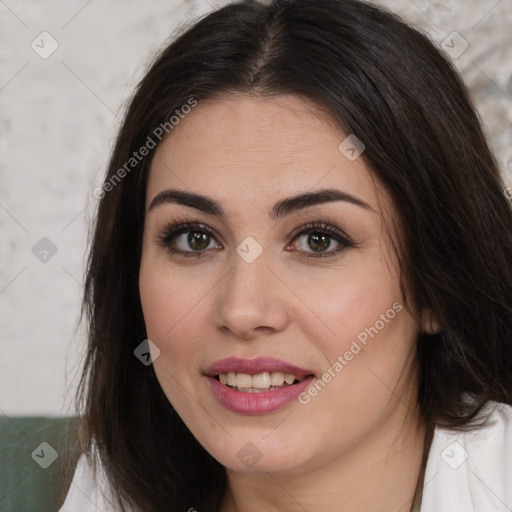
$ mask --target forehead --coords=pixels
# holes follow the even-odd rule
[[[226,205],[226,212],[234,215],[250,207],[266,207],[281,197],[324,188],[336,188],[360,197],[373,206],[377,206],[379,193],[375,178],[362,157],[350,161],[338,147],[348,136],[326,112],[311,102],[293,95],[271,97],[231,94],[200,102],[184,117],[157,149],[151,166],[146,199],[147,205],[155,195],[168,188],[178,188],[186,191],[215,196],[218,201]]]

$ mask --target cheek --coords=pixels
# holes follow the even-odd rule
[[[184,273],[179,274],[165,265],[159,268],[158,261],[141,267],[139,287],[145,324],[148,338],[159,348],[160,353],[153,363],[154,371],[163,391],[180,416],[187,417],[190,408],[189,395],[196,384],[194,378],[198,374],[193,374],[190,369],[199,365],[198,358],[202,352],[203,337],[199,335],[199,327],[204,321],[202,315],[206,315],[200,299],[204,296],[206,290],[204,281],[198,280],[195,284],[188,275],[185,282]],[[184,388],[189,393],[183,393]]]
[[[365,265],[363,272],[354,267],[342,275],[334,287],[320,287],[315,294],[317,300],[316,309],[324,327],[319,330],[319,320],[310,316],[311,321],[302,324],[303,331],[308,330],[308,338],[315,341],[316,347],[323,355],[322,375],[318,375],[321,382],[310,387],[299,399],[304,408],[315,421],[327,426],[323,429],[325,437],[333,440],[332,446],[344,445],[346,441],[364,437],[370,429],[384,420],[397,404],[397,396],[404,396],[416,385],[407,370],[407,364],[414,364],[414,347],[419,328],[417,320],[405,309],[399,282],[386,267]]]
[[[310,320],[308,329],[311,336],[321,344],[323,349],[330,355],[329,359],[343,353],[350,348],[352,341],[358,339],[364,344],[365,339],[372,335],[384,338],[393,333],[393,337],[401,330],[400,325],[405,315],[402,295],[398,278],[393,275],[386,264],[380,261],[371,262],[367,259],[363,264],[348,265],[337,273],[336,279],[322,281],[314,287],[308,285],[311,310],[317,315],[309,315]],[[323,335],[318,337],[319,325],[321,326]]]
[[[139,287],[143,312],[148,338],[156,344],[161,351],[160,359],[174,371],[179,368],[185,369],[187,366],[179,363],[186,360],[190,361],[190,357],[197,353],[198,348],[196,344],[200,343],[199,328],[203,321],[203,317],[206,313],[201,299],[209,288],[204,279],[194,279],[189,275],[183,272],[179,273],[164,265],[161,268],[157,262],[154,264],[142,265],[140,274]]]
[[[303,331],[307,330],[309,339],[313,340],[323,356],[323,375],[326,389],[319,385],[321,398],[315,399],[323,414],[329,403],[337,403],[340,410],[351,410],[357,418],[370,404],[377,411],[389,404],[391,399],[390,392],[399,382],[404,391],[411,383],[405,366],[414,363],[414,348],[419,329],[419,322],[405,308],[399,280],[393,271],[393,267],[378,259],[371,261],[367,258],[364,265],[349,265],[340,273],[335,285],[325,282],[315,290],[315,309],[318,313],[318,318],[309,315],[310,321],[302,324]],[[304,396],[304,403],[310,399]]]
[[[367,282],[368,288],[350,287],[331,301],[338,305],[331,307],[329,321],[335,334],[318,344],[328,360],[323,369],[325,380],[330,382],[318,404],[338,403],[339,410],[352,411],[357,417],[370,407],[376,412],[386,410],[394,400],[392,388],[398,397],[413,385],[412,375],[406,368],[414,368],[414,348],[419,329],[418,322],[404,307],[399,287],[384,280]],[[345,421],[346,426],[350,429],[350,421]],[[357,428],[357,420],[351,427]]]
[[[144,317],[149,338],[151,334],[155,339],[163,342],[185,326],[189,329],[198,325],[198,318],[201,314],[205,294],[211,286],[208,279],[203,272],[194,272],[184,269],[178,269],[169,264],[165,257],[150,257],[143,259],[140,270],[139,288]]]

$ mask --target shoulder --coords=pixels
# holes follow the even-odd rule
[[[91,459],[85,454],[81,454],[78,461],[71,484],[64,503],[58,512],[96,512],[100,510],[104,512],[118,512],[119,510],[107,496],[107,481],[105,475],[100,467],[96,467]]]
[[[512,510],[512,434],[512,406],[489,401],[483,412],[483,416],[488,418],[481,428],[466,432],[437,428],[435,429],[425,474],[421,512],[437,512],[441,510],[456,510],[460,512],[471,512],[490,511],[503,512]]]

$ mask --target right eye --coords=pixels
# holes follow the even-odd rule
[[[188,257],[201,257],[205,255],[204,252],[208,250],[223,248],[218,244],[212,247],[211,243],[216,242],[211,228],[203,224],[196,222],[185,222],[177,223],[171,222],[162,229],[158,235],[157,243],[168,250],[172,254]]]

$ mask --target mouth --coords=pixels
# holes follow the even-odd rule
[[[299,384],[304,380],[316,376],[313,372],[279,359],[264,357],[249,359],[237,358],[233,357],[217,361],[207,369],[205,375],[217,381],[231,390],[247,393],[260,393],[270,391],[274,391]]]
[[[257,393],[273,391],[298,384],[306,378],[315,375],[309,374],[297,377],[293,374],[276,371],[267,371],[253,375],[244,373],[231,372],[221,373],[213,376],[217,381],[231,389],[236,391],[250,393]]]

